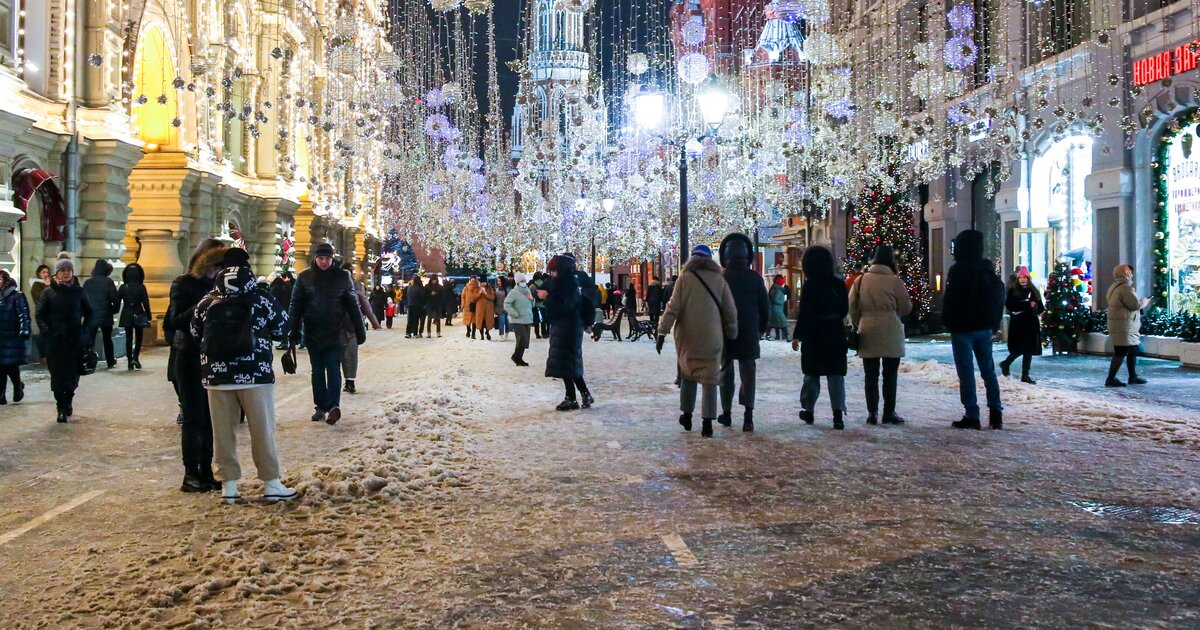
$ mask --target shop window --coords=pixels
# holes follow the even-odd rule
[[[19,47],[17,33],[18,28],[17,17],[19,10],[17,6],[17,0],[0,0],[0,64],[12,67],[15,63],[16,51]]]
[[[1023,244],[1028,247],[1044,247],[1046,251],[1040,254],[1029,254],[1037,263],[1037,269],[1030,267],[1036,279],[1044,281],[1054,260],[1058,258],[1070,259],[1071,264],[1084,268],[1093,261],[1094,212],[1086,196],[1085,182],[1092,169],[1092,153],[1093,139],[1087,136],[1075,136],[1059,140],[1033,162],[1030,186],[1030,206],[1023,227],[1047,231]],[[1026,258],[1018,255],[1018,264],[1026,264]],[[1041,269],[1043,261],[1047,268]]]
[[[1200,313],[1200,142],[1197,137],[1198,125],[1192,124],[1183,129],[1170,140],[1165,175],[1167,198],[1166,220],[1167,225],[1169,306],[1171,310],[1184,310],[1194,313]]]

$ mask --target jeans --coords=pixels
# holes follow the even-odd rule
[[[994,360],[992,354],[992,333],[989,329],[963,333],[951,333],[952,350],[960,388],[960,398],[967,418],[977,420],[981,417],[978,404],[974,374],[975,367],[974,362],[978,362],[979,370],[985,385],[988,409],[1003,410],[1000,395],[999,383],[995,371]]]
[[[740,382],[740,387],[738,391],[738,402],[747,410],[752,410],[755,406],[756,382],[756,360],[737,360]],[[727,359],[722,370],[720,384],[721,405],[723,413],[731,413],[734,388],[734,380],[733,359]]]
[[[125,327],[126,339],[126,355],[127,361],[132,361],[137,362],[140,358],[140,353],[142,346],[144,329],[139,327],[131,327]],[[110,340],[109,345],[112,345]]]
[[[711,420],[717,418],[718,394],[718,386],[714,384],[705,384],[701,387],[701,418]],[[693,414],[696,404],[698,383],[687,379],[682,379],[680,385],[680,409],[685,414]]]
[[[846,411],[845,377],[838,375],[826,375],[832,411]],[[801,391],[801,407],[806,411],[812,412],[820,395],[820,376],[804,375]]]
[[[321,411],[327,411],[340,406],[340,396],[342,384],[340,370],[345,348],[339,344],[319,349],[308,348],[308,353],[312,370],[311,381],[312,385],[314,406]]]
[[[507,313],[503,312],[498,314],[498,323],[497,330],[499,334],[504,335],[508,334],[509,326],[508,321],[508,317]]]
[[[884,418],[895,417],[897,389],[898,371],[900,363],[900,358],[863,358],[865,377],[865,392],[866,402],[869,414],[873,416],[877,414],[879,399],[879,375],[882,366],[883,380]]]

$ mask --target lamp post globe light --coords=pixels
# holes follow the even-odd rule
[[[681,116],[677,139],[667,139],[666,143],[679,150],[680,207],[679,236],[679,271],[690,254],[688,231],[689,232],[687,172],[689,150],[694,151],[694,145],[714,135],[724,121],[729,109],[729,95],[714,75],[696,93],[696,106],[707,129],[698,134],[687,128],[687,116]],[[662,92],[643,86],[634,98],[633,111],[636,123],[643,131],[654,132],[661,126],[665,118],[666,98]]]

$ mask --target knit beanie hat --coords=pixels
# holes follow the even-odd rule
[[[314,257],[321,257],[323,256],[334,257],[334,249],[331,243],[319,243],[314,250]]]
[[[61,257],[55,262],[54,269],[55,274],[63,270],[70,270],[73,274],[75,271],[73,261],[68,257]]]

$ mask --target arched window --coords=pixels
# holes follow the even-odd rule
[[[148,149],[178,147],[178,130],[171,123],[178,115],[177,91],[172,84],[176,72],[163,30],[157,25],[152,25],[141,30],[136,51],[133,78],[135,85],[133,102],[131,106],[134,127],[140,139],[146,143]],[[145,103],[137,102],[144,96]]]

